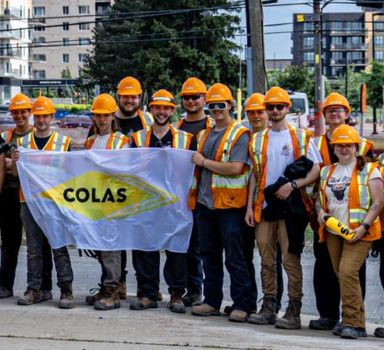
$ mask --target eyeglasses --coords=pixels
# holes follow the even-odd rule
[[[191,98],[194,102],[195,101],[201,98],[202,95],[183,95],[182,98],[184,101],[189,101]]]
[[[336,113],[340,113],[345,112],[345,109],[341,107],[339,108],[329,108],[324,111],[328,114]]]
[[[286,106],[285,104],[269,104],[265,106],[268,111],[273,111],[275,108],[275,106],[278,111],[282,111]]]
[[[346,150],[350,150],[354,148],[355,146],[355,144],[335,144],[335,148],[338,148],[340,150],[344,149]]]
[[[208,103],[207,106],[209,110],[222,110],[227,109],[228,104],[225,102],[216,102],[212,103]]]

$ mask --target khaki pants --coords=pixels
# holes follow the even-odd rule
[[[359,271],[367,257],[373,242],[362,241],[360,240],[351,244],[341,237],[327,232],[326,237],[328,249],[330,254],[334,270],[339,279],[342,305],[342,322],[343,326],[360,327],[365,328],[365,314],[364,301],[362,295],[359,277]]]
[[[262,219],[260,223],[255,226],[255,235],[261,259],[261,269],[262,287],[264,295],[272,296],[276,297],[277,291],[277,282],[276,259],[277,243],[279,243],[283,256],[283,265],[288,277],[288,294],[289,298],[297,299],[301,300],[303,295],[302,290],[303,279],[302,276],[302,268],[299,256],[297,256],[288,252],[289,242],[285,222],[284,220],[269,222]]]

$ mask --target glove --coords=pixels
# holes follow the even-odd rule
[[[375,240],[373,243],[371,250],[371,256],[375,258],[377,258],[381,252],[381,254],[384,254],[384,236],[379,239],[380,240]]]

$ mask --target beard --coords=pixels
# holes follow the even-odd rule
[[[154,115],[154,121],[157,125],[162,126],[163,126],[169,123],[169,122],[171,118],[171,116],[170,116],[166,119],[164,121],[160,121],[156,118],[158,117]]]
[[[132,117],[134,117],[137,113],[138,108],[139,110],[139,106],[133,106],[133,109],[128,111],[128,110],[125,109],[125,106],[119,103],[119,109],[122,115],[129,118]]]

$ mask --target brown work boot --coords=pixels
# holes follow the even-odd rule
[[[127,290],[126,281],[122,281],[121,283],[120,281],[120,286],[118,290],[119,298],[122,299],[127,299]]]
[[[275,324],[277,316],[276,311],[276,298],[273,296],[264,296],[263,301],[263,303],[262,307],[258,313],[250,315],[248,319],[248,322],[253,324],[262,325],[266,325]]]
[[[30,305],[37,303],[42,302],[42,295],[40,290],[37,290],[27,289],[23,296],[20,297],[17,302],[17,305],[21,305],[25,306]]]
[[[158,292],[157,295],[157,301],[163,301],[163,294],[160,292]],[[142,297],[142,289],[139,287],[137,287],[137,296],[138,298]]]
[[[102,296],[100,300],[95,301],[94,306],[95,310],[111,310],[115,308],[120,308],[120,291],[116,288],[108,286],[103,286],[102,291]]]
[[[220,310],[216,309],[209,305],[205,303],[200,305],[192,307],[192,314],[198,316],[220,316]]]
[[[96,287],[89,290],[90,295],[89,295],[86,297],[85,302],[89,305],[94,305],[95,302],[101,299],[103,295],[102,290],[103,286],[100,284],[99,283],[99,288]]]
[[[297,299],[290,299],[289,304],[283,317],[278,319],[275,324],[276,329],[277,328],[284,329],[301,329],[301,321],[300,317],[302,302],[301,304],[301,300]]]
[[[144,310],[150,308],[158,308],[158,306],[157,302],[145,297],[141,297],[136,301],[132,302],[130,305],[130,309],[133,310]]]
[[[229,321],[234,322],[241,323],[245,323],[247,320],[248,315],[247,312],[240,310],[234,310],[230,313],[229,317]]]
[[[70,309],[74,307],[73,302],[73,297],[72,282],[64,281],[62,281],[57,284],[60,288],[61,292],[60,301],[58,307],[61,309]]]
[[[183,292],[183,291],[176,290],[172,290],[171,293],[170,301],[168,305],[168,306],[171,310],[171,312],[178,313],[186,313],[186,308],[183,302],[182,297],[184,293]]]

